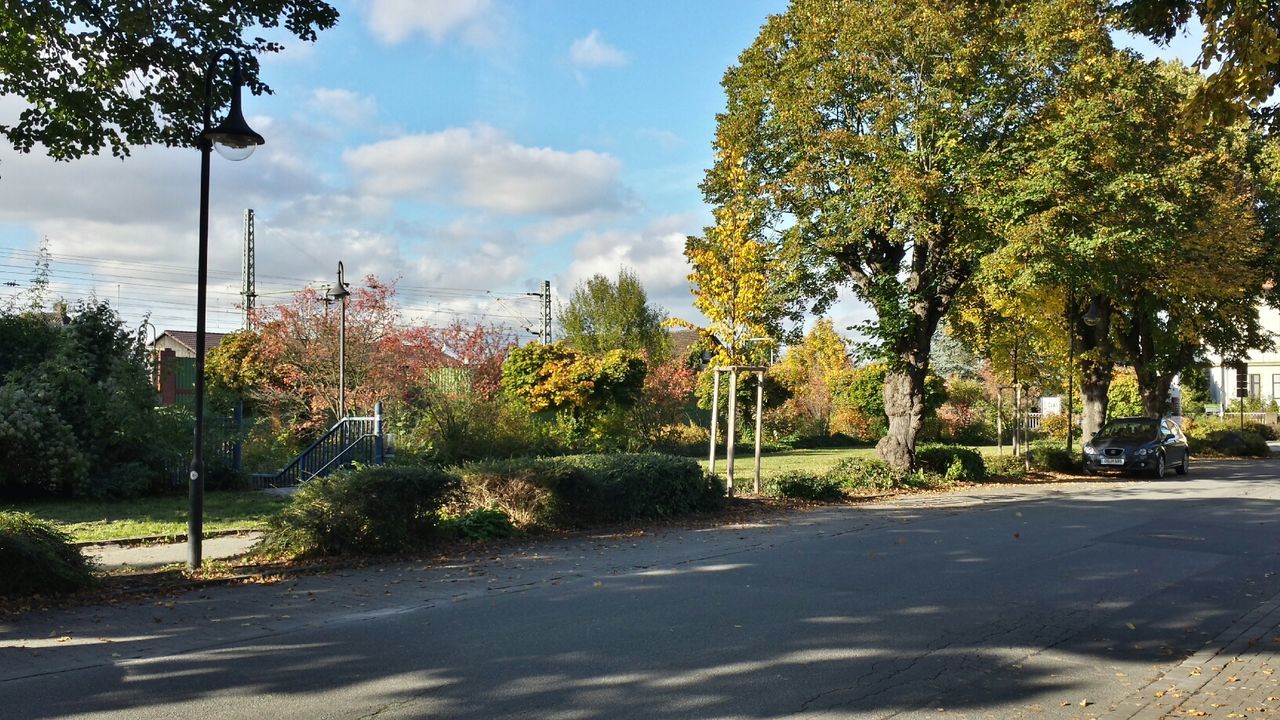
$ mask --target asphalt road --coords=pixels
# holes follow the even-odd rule
[[[507,546],[499,554],[444,566],[399,565],[313,577],[287,584],[205,590],[157,603],[38,613],[0,624],[0,718],[553,718],[997,718],[1097,718],[1210,642],[1232,623],[1280,593],[1280,460],[1196,462],[1190,477],[995,489],[793,514],[753,526],[595,537]]]

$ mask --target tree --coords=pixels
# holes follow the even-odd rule
[[[688,277],[694,297],[694,305],[710,322],[704,329],[681,319],[672,324],[698,331],[702,345],[711,353],[709,367],[763,363],[769,352],[768,344],[750,341],[768,337],[773,345],[782,334],[781,321],[787,314],[778,279],[784,275],[771,248],[762,240],[761,205],[751,192],[741,156],[728,149],[717,165],[724,164],[726,190],[718,206],[713,209],[715,224],[705,229],[703,237],[686,237],[685,255],[694,271]]]
[[[0,94],[20,97],[27,103],[15,124],[0,124],[0,132],[14,148],[25,153],[40,145],[56,160],[71,160],[109,147],[115,156],[126,156],[131,145],[191,146],[203,122],[203,78],[212,53],[225,46],[243,57],[246,84],[255,95],[272,91],[258,76],[257,55],[280,52],[284,46],[255,33],[280,26],[302,41],[314,41],[317,32],[335,26],[339,12],[324,0],[257,0],[247,3],[176,0],[158,4],[107,0],[103,1],[47,0],[43,2],[6,2],[0,10]],[[227,83],[214,83],[219,106],[229,102]]]
[[[783,358],[770,369],[770,374],[791,394],[786,403],[790,415],[803,418],[809,422],[803,424],[821,430],[824,434],[829,431],[830,419],[834,408],[832,388],[840,375],[851,370],[845,339],[837,334],[831,319],[821,317],[805,336],[801,343],[791,346]]]
[[[558,319],[564,336],[563,343],[586,353],[599,354],[612,349],[621,349],[644,353],[651,361],[660,362],[670,354],[670,339],[664,327],[665,313],[649,305],[646,292],[634,272],[626,268],[620,268],[616,282],[599,273],[576,286],[568,303],[559,310]]]
[[[646,375],[645,361],[638,354],[622,350],[612,350],[600,355],[589,355],[562,344],[533,344],[511,350],[503,367],[503,388],[523,402],[534,412],[562,411],[578,418],[614,405],[630,406],[639,398]]]
[[[847,280],[876,313],[877,320],[865,329],[890,367],[883,390],[890,428],[877,449],[896,468],[910,468],[924,413],[924,385],[929,367],[930,343],[941,319],[982,258],[1001,243],[985,212],[1000,178],[1020,171],[1010,160],[1064,73],[1082,52],[1105,50],[1109,42],[1091,1],[941,4],[887,0],[797,0],[785,13],[771,17],[757,39],[723,78],[729,106],[718,118],[715,163],[702,186],[707,200],[723,212],[753,197],[750,228],[766,234],[788,272],[788,285],[799,289],[821,309],[834,298],[837,286]]]
[[[161,423],[154,409],[155,394],[140,338],[125,329],[117,314],[105,302],[89,301],[72,308],[66,325],[39,312],[0,312],[0,368],[0,494],[9,497],[42,493],[102,497],[134,494],[156,487],[162,480],[167,448],[155,440]]]
[[[328,305],[321,293],[309,288],[297,294],[290,303],[258,309],[254,324],[257,330],[233,335],[231,342],[210,351],[206,362],[211,395],[220,395],[225,390],[247,392],[249,400],[276,417],[302,439],[329,427],[337,417],[339,374],[339,311]],[[407,369],[439,363],[440,348],[402,343],[393,288],[369,275],[364,286],[355,288],[348,299],[345,356],[346,400],[351,411],[372,414],[374,405],[406,387]],[[403,373],[392,380],[383,373],[389,364]]]
[[[1011,316],[1051,341],[1042,351],[1065,359],[1073,349],[1081,372],[1084,435],[1088,437],[1105,422],[1109,388],[1118,364],[1132,365],[1149,414],[1159,414],[1173,376],[1194,366],[1205,346],[1240,348],[1262,342],[1256,311],[1270,263],[1259,238],[1257,194],[1249,175],[1247,126],[1184,122],[1184,110],[1198,78],[1181,66],[1144,62],[1128,52],[1095,56],[1071,69],[1059,96],[1050,102],[1028,148],[1027,170],[1011,180],[1006,193],[1010,242],[984,262],[981,305],[1015,307]]]
[[[1118,0],[1112,4],[1121,25],[1158,42],[1168,42],[1195,17],[1204,28],[1197,66],[1205,71],[1217,65],[1205,84],[1196,89],[1196,102],[1206,108],[1216,110],[1220,117],[1225,110],[1229,116],[1237,116],[1244,107],[1267,102],[1280,79],[1280,7],[1276,3],[1257,0]]]
[[[638,353],[617,349],[598,355],[586,354],[561,343],[551,344],[533,344],[511,350],[503,367],[502,383],[505,391],[530,411],[551,418],[551,430],[563,447],[596,452],[630,449],[642,442],[645,428],[636,426],[629,414],[641,397],[649,370],[645,358]]]

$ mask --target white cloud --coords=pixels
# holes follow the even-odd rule
[[[377,115],[377,104],[373,98],[345,89],[317,88],[313,92],[309,105],[315,116],[313,121],[322,126],[334,122],[351,127],[361,127],[370,124]]]
[[[671,216],[658,219],[641,232],[609,231],[587,233],[575,247],[573,260],[568,269],[557,277],[557,285],[565,297],[578,284],[597,274],[612,278],[624,267],[633,271],[645,288],[651,302],[667,309],[674,316],[697,317],[693,308],[687,278],[690,269],[683,255],[686,236],[696,224],[692,218],[684,216]]]
[[[370,0],[365,15],[366,24],[376,39],[387,45],[397,45],[416,35],[422,35],[438,45],[452,34],[471,46],[484,47],[493,45],[497,36],[492,2],[488,0]]]
[[[572,152],[518,145],[501,132],[487,126],[455,128],[431,134],[411,135],[354,149],[343,155],[348,167],[362,177],[361,187],[366,193],[449,203],[509,215],[568,215],[624,208],[626,194],[619,181],[620,162],[610,155],[585,150]]]
[[[679,135],[671,131],[651,128],[639,129],[637,133],[641,139],[654,144],[664,151],[671,151],[679,149],[686,145],[684,139]]]
[[[627,56],[620,50],[604,41],[599,31],[593,29],[587,36],[573,41],[570,48],[570,59],[573,65],[578,68],[601,67],[614,67],[626,65],[628,61]]]

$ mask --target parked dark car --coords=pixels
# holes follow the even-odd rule
[[[1086,472],[1113,471],[1139,472],[1162,478],[1169,467],[1174,467],[1178,475],[1186,475],[1189,469],[1190,456],[1186,438],[1177,423],[1168,418],[1160,419],[1140,417],[1110,419],[1084,446]]]

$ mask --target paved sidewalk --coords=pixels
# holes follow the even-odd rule
[[[107,544],[86,546],[82,548],[84,554],[106,569],[130,568],[145,569],[186,562],[188,557],[187,543],[183,542],[152,545],[129,545]],[[226,559],[246,552],[263,536],[259,531],[242,534],[205,538],[202,543],[202,558],[206,560]]]
[[[1235,719],[1280,717],[1280,595],[1275,595],[1237,621],[1200,651],[1166,674],[1128,697],[1111,712],[1102,716],[1106,720],[1162,720],[1166,718],[1198,718]]]

